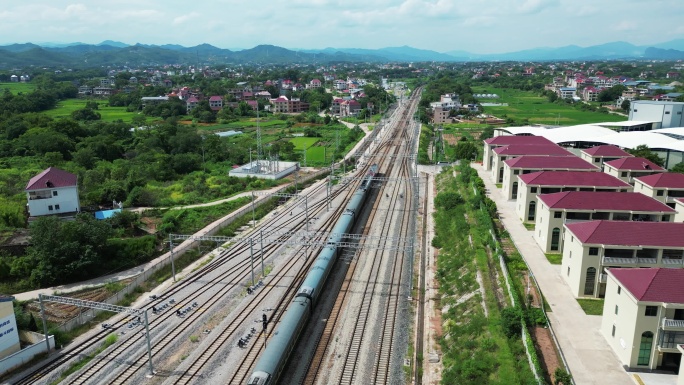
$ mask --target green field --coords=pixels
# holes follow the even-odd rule
[[[311,147],[307,149],[306,153],[307,165],[321,165],[326,163],[326,157],[330,155],[327,154],[326,147],[317,146],[315,147]]]
[[[0,83],[0,90],[4,91],[5,89],[9,89],[13,94],[24,93],[32,92],[35,88],[34,84],[29,83],[12,82],[8,83]]]
[[[119,120],[129,121],[137,114],[134,112],[127,112],[125,107],[108,107],[107,102],[103,100],[104,101],[98,101],[99,105],[97,112],[101,114],[102,118],[102,121],[111,122]],[[56,108],[50,110],[44,111],[44,114],[56,118],[61,118],[70,117],[72,112],[85,107],[86,102],[90,100],[82,99],[68,99],[58,103]]]
[[[543,124],[563,126],[605,122],[627,121],[627,116],[589,111],[583,111],[571,105],[550,103],[546,97],[539,96],[534,92],[511,89],[504,89],[482,86],[472,87],[474,93],[494,93],[500,96],[499,99],[481,99],[480,103],[507,103],[508,106],[483,107],[485,113],[501,118],[512,118],[518,120],[528,119],[530,124]]]
[[[318,141],[319,143],[320,138],[302,137],[297,137],[289,140],[295,146],[295,150],[297,151],[301,151],[309,148],[316,144]]]

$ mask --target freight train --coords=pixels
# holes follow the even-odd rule
[[[302,330],[311,316],[314,307],[317,303],[326,280],[336,260],[339,250],[338,246],[345,234],[349,233],[357,218],[370,192],[370,186],[378,170],[378,166],[374,164],[369,169],[362,182],[351,198],[329,237],[325,246],[318,255],[311,268],[279,323],[278,328],[273,334],[255,367],[253,372],[248,381],[247,385],[270,385],[275,384],[283,369],[295,345]]]

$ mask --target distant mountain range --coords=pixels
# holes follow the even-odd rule
[[[293,50],[271,45],[260,45],[250,49],[238,50],[223,49],[207,44],[189,47],[174,44],[158,45],[137,44],[133,45],[108,40],[98,44],[71,43],[65,44],[49,43],[35,44],[29,43],[0,46],[0,68],[12,68],[32,65],[82,67],[106,65],[119,65],[138,66],[172,64],[227,64],[231,63],[272,64],[348,62],[428,62],[502,61],[606,60],[617,59],[665,59],[669,60],[684,59],[684,38],[658,44],[646,46],[638,46],[625,42],[614,42],[586,47],[573,45],[556,48],[539,48],[499,54],[477,54],[464,51],[451,51],[443,53],[406,46],[375,49],[344,48],[306,49]]]

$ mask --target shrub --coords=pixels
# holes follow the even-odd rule
[[[502,309],[501,314],[501,324],[505,335],[510,338],[511,337],[518,336],[521,334],[522,326],[521,322],[522,316],[522,310],[518,307],[510,307]]]

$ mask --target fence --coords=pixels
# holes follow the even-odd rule
[[[30,361],[37,355],[47,351],[47,345],[46,347],[44,336],[36,333],[31,333],[40,337],[31,345],[19,351],[0,360],[0,376]],[[49,336],[48,341],[52,349],[55,347],[54,336]]]
[[[124,288],[102,302],[113,304],[119,303],[126,295],[131,293],[139,286],[150,278],[150,276],[171,263],[171,257],[169,251],[145,266],[139,275],[138,275],[128,284]],[[199,236],[212,235],[216,234],[221,229],[227,226],[240,217],[248,214],[252,212],[252,202],[212,223],[195,234]],[[63,331],[69,331],[92,320],[102,311],[93,309],[86,309],[77,316],[61,324],[58,328]],[[177,259],[185,253],[197,241],[189,239],[174,247],[174,259]],[[316,178],[329,172],[329,170],[324,169],[310,174],[303,178],[302,182]],[[254,208],[259,207],[268,201],[269,196],[260,196],[254,200]],[[276,194],[284,192],[293,183],[290,183],[280,188],[275,191]]]

